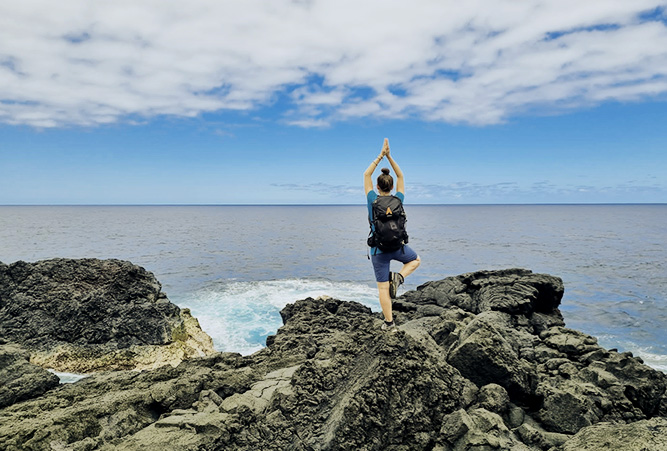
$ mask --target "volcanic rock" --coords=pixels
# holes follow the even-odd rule
[[[187,309],[181,309],[169,301],[154,275],[143,268],[126,261],[87,259],[54,259],[34,263],[18,262],[8,265],[0,263],[0,336],[7,342],[20,345],[31,353],[30,361],[43,367],[64,371],[84,373],[113,369],[139,369],[152,368],[166,364],[176,365],[186,358],[214,353],[212,341],[201,329],[197,321]]]
[[[28,399],[38,396],[59,385],[59,378],[54,374],[38,366],[29,363],[29,353],[18,346],[14,345],[0,345],[0,408]]]
[[[249,357],[225,352],[186,360],[176,367],[166,366],[143,372],[118,371],[98,374],[0,409],[0,448],[10,450],[126,450],[149,449],[178,450],[428,450],[449,451],[478,450],[569,451],[574,449],[661,449],[667,439],[667,375],[650,368],[630,354],[603,349],[592,336],[566,328],[558,309],[564,290],[560,278],[518,269],[472,273],[427,283],[395,300],[397,332],[381,331],[382,317],[361,304],[329,298],[300,300],[282,309],[284,326],[267,339],[267,347]],[[629,439],[638,440],[635,448],[628,446]]]

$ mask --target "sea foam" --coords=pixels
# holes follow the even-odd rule
[[[79,374],[63,372],[59,372],[52,369],[48,369],[48,371],[56,375],[60,380],[60,384],[72,383],[76,382],[88,376],[87,374]]]
[[[183,306],[190,308],[194,316],[198,319],[203,330],[212,337],[215,348],[220,351],[233,352],[249,355],[265,347],[266,337],[275,333],[282,324],[280,310],[290,303],[310,297],[328,296],[343,300],[353,300],[379,311],[376,288],[369,285],[347,282],[334,282],[326,280],[292,279],[262,281],[221,281],[211,284],[178,303]]]

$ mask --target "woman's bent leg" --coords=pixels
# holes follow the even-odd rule
[[[414,272],[420,265],[421,261],[419,256],[418,255],[416,259],[409,262],[405,263],[399,272],[403,277],[404,278],[408,276]]]

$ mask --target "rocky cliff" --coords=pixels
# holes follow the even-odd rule
[[[201,331],[198,323],[187,309],[181,309],[169,301],[154,275],[143,268],[126,261],[87,259],[54,259],[34,263],[18,262],[10,265],[0,264],[0,340],[18,345],[30,352],[31,363],[58,370],[84,373],[112,369],[146,369],[168,364],[176,365],[184,359],[214,353],[211,338]]]
[[[428,283],[396,300],[398,332],[380,331],[381,317],[360,304],[333,299],[308,299],[295,302],[281,312],[285,324],[268,340],[266,348],[250,356],[219,353],[140,373],[123,371],[100,373],[75,383],[53,388],[34,398],[20,400],[0,410],[0,448],[11,450],[126,450],[149,449],[178,450],[545,450],[667,450],[667,377],[629,354],[601,348],[594,337],[566,328],[558,308],[564,290],[561,279],[518,269],[467,274]]]

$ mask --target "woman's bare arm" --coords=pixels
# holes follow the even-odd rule
[[[396,192],[401,192],[405,194],[405,185],[404,176],[402,171],[396,161],[391,157],[388,144],[387,142],[387,147],[386,156],[396,176]]]
[[[369,166],[364,173],[364,189],[366,194],[373,190],[372,175],[382,159],[385,155],[385,149],[388,149],[388,141],[385,137],[385,141],[383,147],[383,148],[380,154]]]

